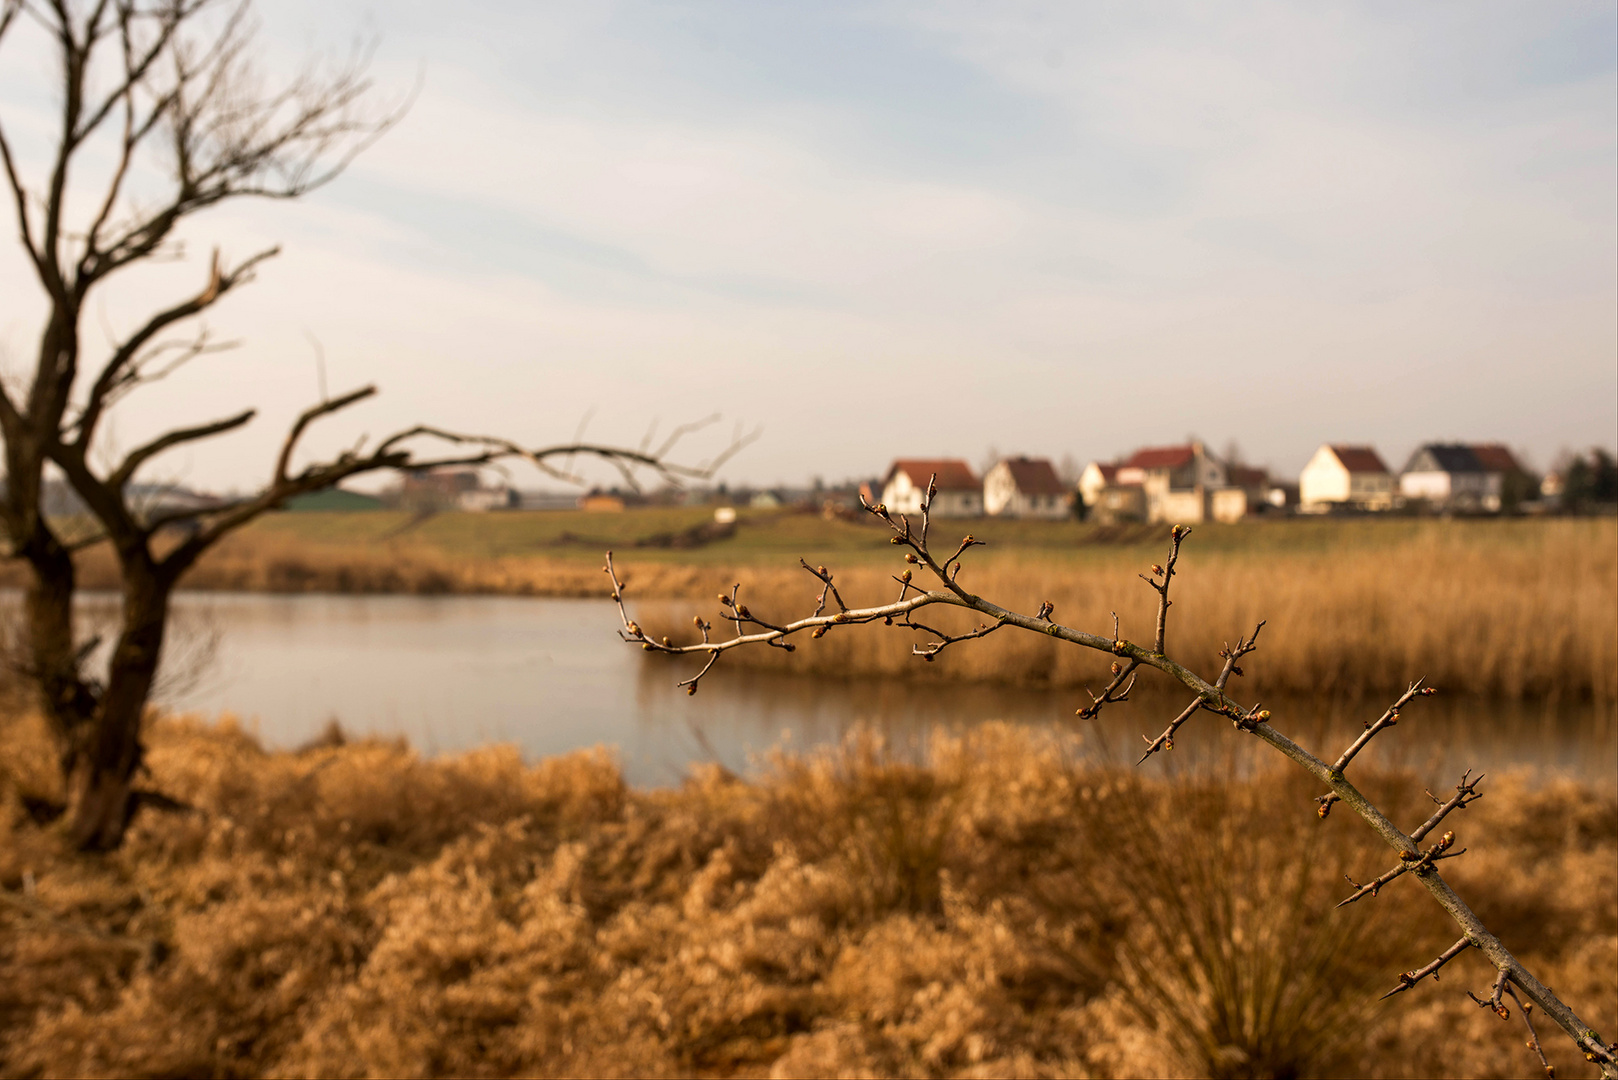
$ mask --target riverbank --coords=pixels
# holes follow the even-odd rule
[[[151,783],[192,810],[141,815],[124,850],[98,859],[66,855],[22,810],[22,794],[51,780],[38,733],[5,732],[10,773],[0,805],[0,1067],[8,1075],[1214,1075],[1519,1076],[1538,1069],[1518,1029],[1473,1006],[1459,990],[1486,990],[1490,973],[1464,955],[1434,984],[1377,1005],[1380,992],[1452,941],[1455,931],[1419,889],[1391,887],[1375,900],[1336,912],[1344,872],[1362,880],[1383,868],[1388,854],[1351,815],[1314,816],[1314,789],[1287,771],[1232,784],[1078,765],[1061,738],[997,725],[935,745],[925,765],[898,764],[867,740],[819,758],[782,760],[755,784],[709,769],[673,791],[632,791],[605,754],[582,753],[526,765],[507,747],[424,761],[401,743],[323,743],[296,753],[266,753],[238,730],[164,722],[151,732]],[[1516,954],[1601,1031],[1618,1026],[1618,802],[1568,783],[1531,789],[1494,777],[1456,830],[1471,852],[1444,872]],[[1361,785],[1402,821],[1422,817],[1426,778],[1366,774]],[[1555,1030],[1541,1034],[1563,1076],[1587,1071]]]
[[[1618,522],[1609,520],[1292,520],[1199,527],[1184,549],[1169,642],[1174,655],[1194,664],[1214,665],[1221,647],[1266,618],[1263,648],[1245,668],[1244,692],[1363,696],[1396,693],[1418,676],[1455,693],[1511,699],[1618,701]],[[419,522],[387,514],[279,514],[231,538],[187,576],[186,588],[222,591],[605,596],[600,554],[614,547],[642,625],[659,636],[688,637],[692,613],[715,618],[714,595],[740,581],[753,609],[777,620],[809,612],[817,584],[796,565],[798,556],[832,567],[850,603],[881,603],[897,594],[890,575],[899,564],[883,530],[797,513],[743,513],[735,531],[686,548],[669,545],[712,521],[705,510],[665,509],[616,514],[549,513],[449,514]],[[1051,599],[1059,620],[1104,632],[1117,611],[1126,637],[1149,635],[1155,595],[1135,576],[1163,556],[1162,529],[990,520],[957,525],[990,542],[970,554],[962,581],[981,595],[1029,612]],[[1006,632],[953,650],[926,675],[1033,686],[1077,687],[1097,680],[1105,660],[1028,634]],[[723,665],[789,668],[802,673],[889,679],[919,677],[920,667],[908,653],[914,637],[875,627],[835,632],[788,655],[775,650],[738,650]],[[91,548],[80,557],[85,587],[108,587],[117,581],[108,552]],[[4,568],[16,584],[21,567]]]

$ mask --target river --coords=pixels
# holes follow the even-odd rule
[[[156,694],[159,705],[177,712],[236,715],[271,747],[293,747],[318,735],[335,718],[349,733],[404,737],[426,754],[452,752],[494,741],[514,743],[532,758],[603,744],[614,748],[632,784],[677,783],[692,762],[717,761],[738,772],[751,772],[772,748],[810,749],[838,741],[854,724],[867,723],[883,733],[897,753],[912,755],[937,726],[958,731],[989,718],[1071,730],[1085,756],[1132,761],[1144,733],[1156,733],[1182,702],[1159,694],[1109,708],[1097,723],[1074,720],[1084,692],[925,682],[854,682],[763,674],[719,664],[692,698],[672,685],[695,669],[688,663],[647,656],[616,638],[617,611],[604,601],[505,597],[350,596],[183,593],[177,596],[169,656]],[[1410,706],[1406,721],[1372,745],[1384,763],[1411,765],[1445,786],[1460,769],[1527,769],[1542,777],[1569,775],[1607,787],[1618,785],[1618,725],[1612,705],[1483,702],[1442,696]],[[1380,711],[1377,702],[1267,701],[1277,726],[1316,750],[1335,748]],[[1242,768],[1242,743],[1227,724],[1207,714],[1183,730],[1159,768]],[[90,597],[83,608],[88,623],[110,619],[112,597]]]

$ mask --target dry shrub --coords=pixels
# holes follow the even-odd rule
[[[1244,685],[1258,693],[1358,695],[1398,692],[1416,678],[1459,691],[1509,699],[1618,699],[1618,552],[1609,533],[1580,522],[1548,522],[1516,543],[1482,542],[1472,533],[1434,528],[1392,548],[1282,554],[1202,553],[1189,544],[1181,561],[1168,645],[1178,660],[1215,665],[1223,645],[1265,618],[1264,649]],[[874,627],[838,629],[790,654],[762,648],[732,652],[724,663],[798,672],[893,678],[948,678],[1071,687],[1096,680],[1106,658],[1042,636],[1005,630],[925,666],[909,654],[920,633]],[[968,561],[960,581],[975,593],[1017,610],[1034,611],[1043,599],[1056,603],[1056,619],[1082,629],[1110,633],[1112,611],[1118,613],[1125,638],[1150,640],[1157,596],[1134,576],[1148,561],[1132,553],[1080,564],[1021,555]],[[740,582],[751,609],[774,623],[810,613],[819,585],[800,570],[751,568],[712,576],[713,584]],[[653,636],[694,642],[691,604],[642,601],[636,605],[636,620]],[[888,570],[855,566],[836,575],[845,598],[860,606],[891,602],[899,591]],[[971,628],[982,616],[932,607],[918,618],[953,633]],[[698,610],[726,631],[708,589]],[[658,595],[647,586],[630,588],[631,596]]]
[[[1458,991],[1489,983],[1481,961],[1463,956],[1434,984],[1378,1006],[1373,997],[1454,938],[1446,917],[1413,885],[1339,913],[1343,871],[1362,879],[1384,869],[1390,857],[1359,822],[1341,812],[1320,823],[1305,779],[1277,772],[1221,783],[1079,764],[1065,739],[997,724],[933,743],[924,763],[898,761],[865,733],[835,752],[780,760],[756,783],[704,768],[677,790],[631,792],[607,756],[587,752],[527,765],[506,747],[425,761],[401,744],[327,738],[301,752],[268,754],[235,726],[163,721],[151,730],[153,782],[194,809],[140,815],[123,851],[97,858],[70,854],[25,812],[10,755],[0,814],[0,1072],[10,1075],[1226,1075],[1528,1075],[1519,1029],[1476,1010]],[[1618,1021],[1618,802],[1582,787],[1504,781],[1455,826],[1473,852],[1445,868],[1497,932],[1601,1030]],[[1422,812],[1412,777],[1366,775],[1365,787],[1407,820]],[[1582,1066],[1554,1030],[1545,1043],[1567,1076]]]

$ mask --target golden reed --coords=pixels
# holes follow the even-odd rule
[[[1324,551],[1317,542],[1293,551],[1274,543],[1249,551],[1199,536],[1188,541],[1175,584],[1170,649],[1180,659],[1215,669],[1219,649],[1266,618],[1261,650],[1245,667],[1244,692],[1361,695],[1395,694],[1419,676],[1451,692],[1507,698],[1618,700],[1618,522],[1607,520],[1428,523],[1414,530],[1390,522],[1389,541],[1369,527],[1343,533],[1359,539]],[[607,595],[606,579],[593,559],[524,556],[482,557],[418,542],[322,543],[280,530],[258,529],[228,538],[186,578],[186,588],[282,592],[395,593],[479,593],[579,597]],[[973,550],[960,580],[974,592],[1024,611],[1052,600],[1059,622],[1107,632],[1117,611],[1126,638],[1150,639],[1156,595],[1135,577],[1163,554],[1150,547],[1089,547],[1073,551]],[[744,552],[737,565],[645,559],[623,550],[619,555],[638,622],[654,635],[686,640],[694,612],[719,623],[715,594],[740,581],[751,609],[777,622],[810,612],[817,589],[790,556]],[[1011,629],[949,650],[924,676],[1054,686],[1090,684],[1105,670],[1105,658]],[[890,629],[865,627],[834,631],[790,654],[764,649],[732,652],[720,663],[855,677],[919,678],[924,666],[909,655],[914,636]],[[897,557],[875,563],[861,552],[852,559],[823,554],[850,603],[873,604],[897,597]],[[116,586],[115,566],[105,548],[81,556],[81,584],[90,589]],[[0,584],[21,585],[21,566],[0,565]],[[970,626],[935,608],[926,614],[949,629]],[[1254,531],[1257,539],[1318,534]]]
[[[1386,547],[1299,553],[1197,552],[1194,537],[1187,544],[1174,585],[1169,649],[1177,659],[1217,671],[1219,650],[1266,619],[1259,652],[1244,665],[1243,692],[1348,695],[1397,693],[1418,677],[1452,692],[1508,698],[1574,698],[1610,702],[1618,698],[1618,531],[1608,522],[1547,522],[1525,542],[1488,542],[1435,530]],[[1013,629],[955,646],[926,668],[909,651],[925,635],[877,626],[832,631],[820,640],[803,639],[795,654],[766,649],[732,651],[719,662],[802,672],[891,678],[918,675],[1055,686],[1095,683],[1111,658]],[[966,589],[1006,606],[1032,613],[1045,600],[1055,603],[1054,619],[1079,628],[1110,634],[1113,611],[1129,640],[1151,641],[1157,595],[1135,576],[1162,555],[1137,551],[1083,563],[1018,554],[993,558],[969,557],[959,580]],[[801,570],[752,568],[704,575],[711,587],[740,582],[751,610],[775,623],[810,613],[819,584]],[[639,602],[636,619],[652,636],[696,640],[689,621],[694,610],[724,629],[712,587],[695,603]],[[873,604],[898,598],[892,570],[855,566],[836,575],[850,604]],[[629,597],[657,594],[661,569],[630,570]],[[954,633],[975,625],[965,614],[927,610],[921,620]]]

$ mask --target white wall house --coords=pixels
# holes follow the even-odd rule
[[[1372,510],[1384,510],[1392,508],[1395,488],[1394,477],[1373,447],[1336,444],[1327,444],[1320,447],[1301,473],[1299,483],[1299,507],[1306,512],[1323,512],[1336,505]]]
[[[892,513],[919,514],[930,477],[936,476],[937,494],[932,505],[932,517],[975,517],[983,515],[983,490],[980,481],[965,462],[957,459],[900,459],[893,463],[883,481],[881,501]]]
[[[1472,447],[1462,444],[1435,444],[1423,445],[1414,452],[1399,479],[1400,493],[1408,498],[1422,500],[1437,507],[1454,510],[1496,512],[1501,508],[1502,472],[1487,470]]]
[[[983,510],[989,515],[1031,519],[1059,520],[1070,516],[1072,494],[1060,480],[1049,460],[1017,457],[1000,461],[984,476],[983,493]]]
[[[1081,473],[1077,486],[1079,496],[1087,507],[1094,509],[1101,501],[1101,495],[1104,490],[1116,484],[1117,465],[1091,461]]]

